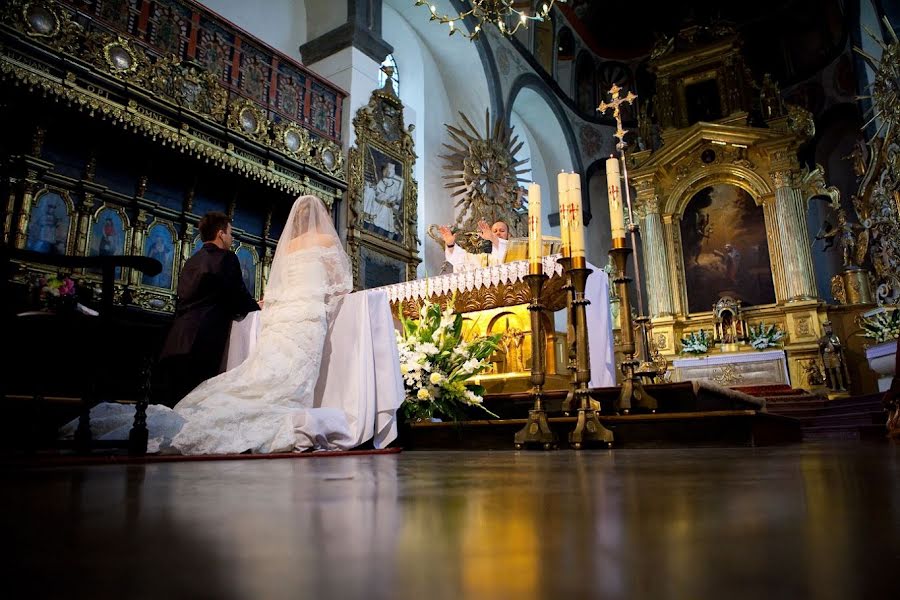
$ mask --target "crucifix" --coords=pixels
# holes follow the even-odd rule
[[[616,147],[619,151],[619,160],[621,164],[621,170],[624,182],[622,188],[625,192],[628,214],[628,228],[631,234],[631,242],[634,249],[633,259],[638,307],[638,315],[644,315],[643,305],[642,290],[637,253],[636,234],[638,228],[634,220],[632,208],[625,155],[626,144],[624,138],[628,131],[622,128],[621,106],[624,102],[630,105],[639,97],[630,91],[624,97],[620,97],[621,88],[614,83],[609,91],[611,98],[610,102],[601,102],[597,109],[602,115],[612,108],[617,128],[614,135],[618,140]],[[610,194],[614,190],[610,189]]]

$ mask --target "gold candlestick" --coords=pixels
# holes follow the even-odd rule
[[[571,257],[563,256],[556,260],[563,268],[563,275],[565,282],[562,289],[566,296],[566,321],[567,325],[566,338],[566,367],[570,372],[571,385],[561,408],[564,415],[568,416],[574,405],[574,391],[576,387],[576,349],[575,320],[572,301],[574,288],[569,273],[572,261]]]
[[[586,321],[586,305],[590,303],[585,297],[586,281],[592,270],[586,267],[584,257],[573,257],[568,272],[572,286],[572,310],[570,315],[574,317],[575,349],[575,379],[572,392],[575,403],[578,407],[578,416],[575,429],[569,435],[569,442],[575,450],[581,449],[584,444],[598,443],[610,448],[614,438],[612,432],[601,424],[596,413],[600,411],[594,409],[591,402],[589,386],[591,372],[589,358],[589,351]]]
[[[546,451],[557,447],[557,439],[555,433],[550,429],[543,403],[543,387],[545,380],[545,352],[546,344],[543,323],[543,312],[545,308],[541,302],[541,290],[548,276],[542,273],[525,275],[525,279],[529,286],[531,294],[531,302],[528,308],[531,318],[531,331],[532,349],[531,372],[530,380],[532,385],[531,394],[534,401],[533,407],[529,412],[528,420],[524,427],[514,435],[515,449],[520,450],[526,445],[541,445]]]
[[[627,285],[632,279],[626,276],[627,261],[632,249],[625,247],[614,247],[609,252],[614,261],[616,272],[615,280],[620,300],[620,308],[622,347],[625,357],[622,363],[623,382],[617,403],[616,410],[621,414],[628,414],[635,406],[654,413],[657,408],[657,402],[651,395],[644,390],[640,377],[635,372],[640,361],[635,359],[635,343]]]

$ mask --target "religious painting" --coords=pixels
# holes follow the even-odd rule
[[[770,304],[775,303],[775,296],[763,210],[744,189],[728,184],[719,184],[701,189],[689,201],[681,221],[682,245],[689,312],[694,313],[711,311],[715,303],[725,295],[741,301],[743,306]]]
[[[700,121],[709,122],[722,118],[722,108],[717,79],[709,79],[685,86],[684,97],[687,111],[688,123],[693,124]]]
[[[403,165],[375,147],[369,147],[365,161],[364,183],[363,226],[367,230],[395,241],[402,241],[402,216],[404,181]]]
[[[157,222],[149,228],[144,242],[143,255],[159,260],[162,265],[161,273],[153,276],[143,275],[142,284],[171,290],[174,281],[175,243],[176,238],[174,229],[169,225],[161,222]]]
[[[90,233],[89,250],[89,256],[102,256],[125,255],[127,220],[125,216],[121,211],[105,205],[95,215]],[[117,268],[115,275],[117,279],[121,277],[121,268]],[[99,268],[92,271],[98,274],[102,272]]]
[[[236,251],[239,262],[244,283],[251,294],[257,296],[257,279],[256,275],[257,271],[257,256],[254,250],[250,247],[242,244]]]
[[[329,90],[313,82],[311,93],[310,121],[313,127],[330,137],[336,136],[335,128],[337,109],[337,96]]]
[[[196,254],[202,247],[204,243],[199,234],[194,238],[193,248],[191,254],[192,255]]]
[[[46,191],[36,198],[30,212],[26,243],[26,249],[48,254],[66,255],[71,219],[67,201],[58,192]]]

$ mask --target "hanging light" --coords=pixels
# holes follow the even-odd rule
[[[430,13],[430,20],[449,25],[449,35],[458,33],[474,41],[478,39],[484,29],[484,23],[492,24],[504,35],[514,35],[522,26],[527,29],[529,21],[544,21],[554,4],[558,3],[563,4],[568,0],[552,0],[542,3],[541,7],[534,15],[530,15],[525,12],[514,7],[515,2],[508,0],[470,0],[470,10],[459,13],[455,16],[438,13],[434,4],[429,4],[427,0],[416,0],[415,6],[428,6]],[[464,29],[456,26],[456,22],[461,21],[470,16],[475,19],[476,24],[471,33],[466,33]]]

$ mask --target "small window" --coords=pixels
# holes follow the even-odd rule
[[[379,88],[383,88],[389,78],[391,81],[395,94],[399,95],[400,90],[399,85],[399,74],[396,63],[392,54],[388,54],[382,64],[379,73]]]

